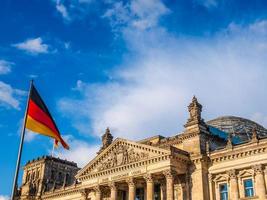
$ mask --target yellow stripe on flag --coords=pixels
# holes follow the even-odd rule
[[[28,115],[27,117],[26,128],[34,132],[39,133],[43,135],[51,137],[56,139],[60,141],[60,139],[52,130],[41,123],[35,120],[30,116]]]

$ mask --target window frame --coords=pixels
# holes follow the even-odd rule
[[[227,200],[229,199],[229,190],[228,183],[227,182],[223,182],[218,184],[219,188],[218,186],[219,192],[219,196],[220,200]],[[226,191],[221,191],[221,186],[224,185],[226,186]],[[222,199],[222,194],[227,194],[223,197]],[[226,199],[225,198],[226,196]]]
[[[254,185],[252,177],[248,177],[250,178],[245,178],[242,180],[243,182],[244,196],[245,198],[250,197],[254,197],[255,196],[255,192]],[[247,181],[250,180],[252,184],[252,186],[247,189],[245,185],[245,181]],[[246,196],[247,192],[246,194],[246,190],[251,190],[252,188],[252,196]]]

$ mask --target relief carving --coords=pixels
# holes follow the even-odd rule
[[[126,146],[117,146],[113,151],[109,158],[101,164],[98,168],[99,171],[114,167],[116,167],[122,165],[127,164],[138,161],[146,159],[150,156],[149,155],[148,153],[141,152],[137,152],[133,149],[135,148],[130,148]]]
[[[263,172],[263,166],[260,164],[256,164],[258,165],[254,165],[253,167],[255,174],[262,174]]]
[[[236,177],[236,172],[233,168],[233,170],[229,170],[228,173],[229,178],[232,179],[236,179],[237,175]]]

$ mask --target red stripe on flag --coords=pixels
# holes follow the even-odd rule
[[[48,127],[49,128],[59,137],[60,137],[60,135],[55,126],[51,118],[41,109],[33,102],[35,101],[30,100],[29,104],[28,115],[30,115],[32,118]]]

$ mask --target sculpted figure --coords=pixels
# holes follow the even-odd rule
[[[112,167],[118,166],[117,165],[117,153],[115,152],[113,152],[111,161],[112,161],[111,165],[112,163]]]
[[[122,164],[124,164],[128,163],[129,159],[128,158],[128,152],[127,148],[124,148],[123,151],[123,155]]]

